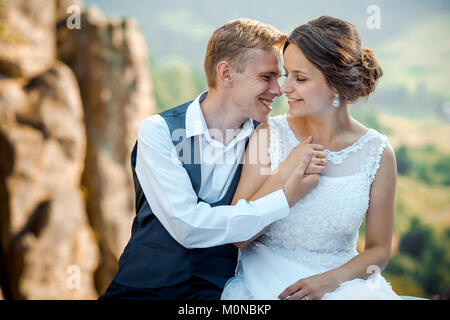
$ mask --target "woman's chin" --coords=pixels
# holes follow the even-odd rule
[[[293,107],[289,107],[289,109],[288,111],[290,115],[295,116],[306,116],[307,114],[307,113],[303,108]]]

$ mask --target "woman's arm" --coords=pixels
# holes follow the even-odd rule
[[[245,153],[244,162],[239,183],[236,190],[231,204],[235,205],[240,199],[253,200],[253,196],[256,192],[270,176],[270,158],[267,153],[267,149],[269,142],[268,123],[260,124],[251,137]],[[277,179],[280,177],[274,175],[272,178],[274,188],[273,191],[281,189],[283,185],[281,179]]]
[[[321,299],[325,293],[334,291],[341,283],[358,278],[366,279],[370,277],[369,266],[376,266],[380,271],[384,269],[390,259],[394,217],[396,181],[396,164],[395,155],[392,147],[388,144],[383,153],[379,169],[373,182],[371,187],[369,208],[366,215],[366,225],[365,250],[342,266],[318,275],[302,279],[293,284],[280,294],[279,298],[284,299],[290,295],[290,299],[300,299],[306,296],[310,299]]]

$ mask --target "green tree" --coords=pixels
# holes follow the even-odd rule
[[[450,286],[450,248],[448,244],[450,240],[450,229],[448,228],[442,232],[438,232],[429,226],[422,224],[419,219],[413,217],[409,230],[403,235],[399,244],[399,252],[390,262],[384,272],[388,275],[401,276],[412,283],[416,283],[420,285],[428,296],[441,293]]]
[[[407,147],[405,146],[401,146],[395,151],[397,166],[397,170],[398,174],[404,175],[408,174],[411,168],[412,164],[412,162],[408,154]]]
[[[399,246],[399,251],[410,255],[415,258],[421,258],[426,248],[430,245],[431,237],[431,232],[429,228],[422,225],[417,218],[412,218],[411,225],[409,230],[401,239]]]
[[[439,158],[435,163],[433,167],[433,171],[437,174],[436,175],[440,177],[440,182],[445,185],[449,186],[450,184],[450,156],[446,155],[440,157]]]
[[[160,65],[154,62],[151,63],[151,75],[153,86],[153,92],[156,102],[158,111],[162,111],[196,98],[200,93],[206,89],[206,82],[203,73],[198,70],[191,68],[180,60],[176,60],[164,65]]]

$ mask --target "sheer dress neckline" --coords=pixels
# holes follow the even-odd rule
[[[327,159],[330,160],[336,164],[340,164],[350,153],[360,150],[364,146],[366,142],[372,139],[375,135],[374,130],[369,128],[365,134],[360,137],[352,144],[340,150],[336,151],[332,151],[328,149],[324,149],[324,151],[327,155]],[[284,123],[287,130],[289,138],[294,145],[301,143],[301,142],[296,136],[289,124],[287,119],[287,115],[285,113],[284,117]]]

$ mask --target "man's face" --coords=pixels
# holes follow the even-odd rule
[[[233,82],[233,86],[230,92],[234,104],[247,116],[259,122],[266,122],[270,113],[272,104],[275,98],[281,95],[280,87],[278,83],[278,79],[280,75],[280,59],[279,50],[274,47],[270,50],[254,49],[249,49],[245,72],[239,73],[234,70],[231,71],[231,77]]]

